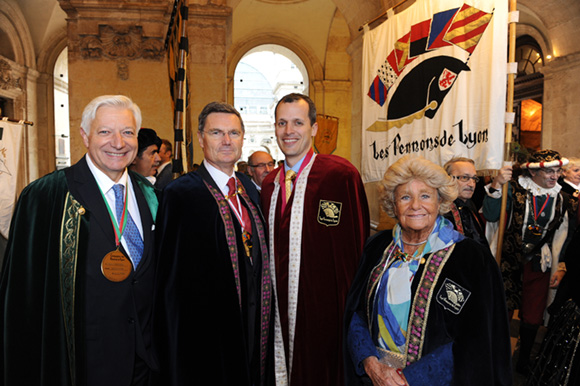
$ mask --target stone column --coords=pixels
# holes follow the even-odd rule
[[[48,108],[54,106],[54,84],[52,74],[40,73],[37,82],[36,104],[37,106],[37,118],[34,122],[34,129],[38,138],[38,143],[36,143],[36,157],[38,161],[38,174],[36,178],[41,177],[55,170],[56,163],[55,160],[55,142],[54,119],[54,108]]]
[[[360,171],[362,156],[362,140],[361,136],[362,130],[362,94],[361,90],[362,78],[362,35],[358,35],[351,43],[347,50],[352,59],[352,81],[351,118],[351,156],[352,162]]]
[[[191,0],[189,7],[189,17],[187,30],[189,42],[189,66],[188,70],[190,95],[189,102],[189,117],[191,131],[195,163],[200,163],[203,158],[203,153],[198,141],[196,132],[198,128],[197,117],[206,104],[213,101],[227,102],[227,48],[231,43],[231,19],[232,9],[225,5],[225,1],[219,0]]]
[[[350,160],[358,169],[360,165],[360,158],[353,158],[351,151],[351,112],[350,108],[351,104],[351,82],[346,80],[325,80],[322,82],[324,91],[323,98],[323,104],[318,105],[320,109],[319,113],[339,118],[339,126],[337,142],[337,147],[334,154]]]
[[[351,144],[352,157],[353,163],[361,170],[362,155],[364,151],[368,151],[368,149],[362,149],[362,101],[363,97],[362,86],[362,52],[363,44],[362,34],[359,34],[352,42],[348,48],[348,52],[352,58],[352,101],[351,106],[352,121]],[[386,229],[393,224],[393,220],[388,217],[380,208],[379,203],[378,186],[378,182],[365,183],[365,191],[367,195],[371,220],[372,230],[382,229]]]
[[[542,136],[542,148],[550,148],[558,151],[564,156],[578,156],[578,143],[577,136],[580,117],[580,101],[577,97],[580,86],[580,55],[578,53],[556,58],[548,62],[541,70],[544,75],[544,86]]]
[[[0,115],[15,119],[21,119],[37,123],[36,110],[36,105],[27,99],[27,95],[35,95],[38,72],[15,62],[7,58],[0,57],[0,95],[6,98],[10,101],[7,106],[7,110],[2,112]],[[18,194],[29,182],[38,177],[38,173],[37,154],[36,150],[38,137],[35,126],[25,126],[22,135],[22,145],[21,149],[18,169],[19,171],[16,183],[16,190]]]

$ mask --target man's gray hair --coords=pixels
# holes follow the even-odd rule
[[[129,98],[123,95],[103,95],[93,99],[85,108],[82,114],[81,127],[87,135],[90,134],[90,129],[96,115],[97,110],[101,107],[105,106],[128,109],[132,112],[135,122],[137,134],[141,126],[142,120],[141,111],[137,104],[136,104]]]
[[[443,167],[447,173],[448,174],[450,175],[452,165],[455,163],[460,162],[465,162],[473,164],[475,167],[475,163],[472,159],[464,157],[453,157],[453,158],[446,162]]]

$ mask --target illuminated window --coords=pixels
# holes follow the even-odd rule
[[[242,156],[242,160],[246,160],[255,151],[265,151],[271,154],[276,161],[284,158],[276,143],[274,125],[276,103],[284,96],[293,92],[308,94],[308,76],[304,64],[294,52],[282,46],[270,44],[256,47],[248,52],[238,63],[234,75],[234,105],[241,115],[244,122],[246,133]]]
[[[518,38],[516,42],[516,60],[518,64],[518,73],[515,81],[514,104],[514,110],[516,113],[516,121],[513,127],[513,141],[519,142],[521,146],[531,151],[541,149],[542,126],[543,82],[543,75],[539,70],[544,64],[542,51],[539,45],[532,37],[526,35]]]

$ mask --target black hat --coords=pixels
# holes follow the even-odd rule
[[[147,148],[152,145],[156,145],[160,148],[162,141],[157,135],[153,129],[147,128],[140,128],[138,135],[138,154],[140,155]]]

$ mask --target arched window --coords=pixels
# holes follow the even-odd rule
[[[55,130],[55,146],[56,168],[59,169],[70,166],[70,131],[69,108],[68,75],[68,51],[66,47],[59,56],[55,64],[54,73],[54,108]]]
[[[513,127],[513,140],[520,143],[524,147],[530,150],[536,150],[541,149],[543,88],[543,74],[538,71],[544,64],[544,58],[539,44],[530,35],[525,35],[518,38],[516,42],[516,60],[518,64],[518,71],[514,91],[514,110],[516,113],[516,121]]]
[[[308,94],[308,75],[304,64],[294,52],[282,46],[270,44],[256,47],[246,53],[239,62],[234,73],[234,105],[243,117],[246,132],[242,156],[242,160],[246,160],[255,151],[259,150],[269,152],[276,161],[284,158],[277,144],[274,131],[275,107],[279,99],[288,94],[294,92]]]

